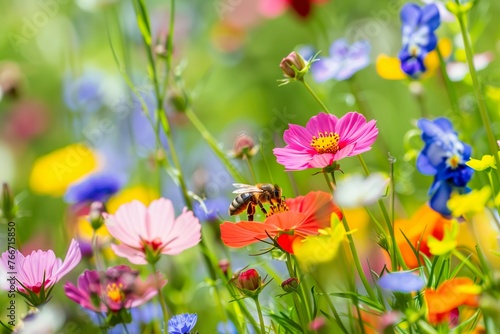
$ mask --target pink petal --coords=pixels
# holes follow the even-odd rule
[[[355,147],[350,155],[355,155],[369,150],[370,149],[378,134],[378,130],[376,127],[376,122],[373,120],[367,123],[364,116],[355,112],[349,112],[339,120],[337,127],[337,132],[340,136],[341,147],[355,143]]]
[[[335,153],[333,157],[333,161],[338,161],[346,157],[354,155],[353,152],[356,146],[356,142],[352,144],[348,145],[341,149],[336,153]]]
[[[328,153],[326,153],[322,154],[315,154],[309,162],[309,167],[312,168],[323,168],[328,166],[331,165],[334,160],[334,158],[333,160],[334,154]]]
[[[112,244],[111,243],[111,247],[117,256],[124,257],[128,259],[131,263],[138,264],[138,265],[147,264],[147,261],[146,261],[144,252],[141,251],[134,248],[128,247],[127,245],[123,244],[118,245]]]
[[[201,239],[201,225],[198,219],[194,215],[192,211],[188,211],[184,207],[183,213],[170,225],[172,226],[168,234],[164,236],[162,240],[166,245],[162,252],[164,254],[174,255],[179,253],[198,244]]]
[[[132,247],[138,248],[142,246],[141,238],[147,238],[146,222],[147,220],[147,210],[144,204],[136,200],[129,203],[121,205],[115,215],[111,215],[105,214],[104,217],[106,221],[106,226],[110,234],[116,239]]]
[[[335,132],[337,122],[339,121],[335,115],[326,114],[326,113],[321,112],[317,115],[312,117],[311,118],[306,125],[306,129],[311,133],[316,136],[320,132]]]
[[[312,138],[317,133],[310,133],[307,129],[303,127],[298,125],[290,124],[288,129],[284,132],[284,140],[288,147],[294,149],[314,151],[310,145]]]
[[[162,238],[168,235],[170,230],[173,225],[175,218],[175,214],[172,202],[169,200],[164,198],[160,198],[160,199],[153,201],[149,206],[147,210],[148,212],[148,223],[146,227],[147,231],[147,235],[146,240],[151,241],[158,237]]]
[[[73,269],[78,265],[81,259],[81,253],[80,248],[78,242],[73,238],[69,247],[64,261],[59,267],[54,275],[52,282],[53,284],[59,280]]]
[[[303,170],[309,168],[309,162],[312,158],[312,154],[307,151],[301,151],[288,148],[276,148],[272,150],[277,159],[277,162],[285,166],[286,170],[289,171]]]
[[[288,1],[286,0],[260,0],[259,7],[259,11],[263,16],[270,17],[275,17],[280,15],[288,6]]]

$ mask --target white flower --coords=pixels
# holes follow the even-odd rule
[[[341,207],[348,208],[360,207],[372,204],[381,198],[385,193],[390,179],[381,173],[374,173],[367,177],[364,177],[360,175],[351,175],[344,178],[338,182],[337,187],[333,194],[335,203]]]

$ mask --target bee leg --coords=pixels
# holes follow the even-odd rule
[[[251,202],[250,202],[247,207],[247,213],[248,219],[249,221],[253,221],[254,216],[255,212],[255,205]]]
[[[265,216],[267,213],[267,212],[263,205],[259,200],[258,203],[258,204],[261,210],[264,214]]]

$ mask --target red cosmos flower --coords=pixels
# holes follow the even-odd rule
[[[260,0],[259,8],[261,13],[265,16],[272,17],[279,16],[285,9],[290,8],[297,14],[302,18],[307,18],[311,11],[314,3],[315,4],[325,3],[329,0]]]
[[[286,199],[286,205],[278,211],[277,207],[271,208],[269,215],[263,223],[252,221],[241,221],[237,223],[225,222],[220,226],[221,230],[221,238],[224,244],[230,247],[238,248],[243,247],[268,238],[269,235],[277,242],[282,249],[289,253],[293,253],[292,245],[295,239],[304,237],[308,235],[313,235],[318,234],[318,229],[329,227],[330,225],[331,214],[336,213],[340,220],[342,216],[341,210],[333,203],[332,194],[320,191],[316,191],[293,199]]]

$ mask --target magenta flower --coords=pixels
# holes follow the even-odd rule
[[[284,165],[287,171],[303,170],[309,168],[324,168],[341,159],[349,156],[353,156],[368,151],[378,135],[378,130],[374,120],[367,122],[364,116],[356,112],[350,112],[339,119],[334,115],[320,113],[310,119],[305,128],[298,125],[290,124],[289,129],[284,132],[284,140],[287,145],[283,148],[275,148],[273,152],[277,158],[278,163]]]
[[[81,253],[78,242],[74,239],[72,240],[64,261],[56,257],[52,250],[44,251],[40,250],[34,251],[29,255],[25,256],[17,250],[14,252],[7,251],[2,254],[1,262],[3,267],[7,269],[8,273],[15,272],[15,283],[12,281],[19,293],[27,299],[29,303],[35,306],[45,303],[48,299],[52,287],[64,276],[77,266],[81,259]]]
[[[155,281],[154,275],[150,275],[145,281],[140,280],[138,272],[125,265],[120,265],[114,267],[108,268],[106,272],[100,272],[93,270],[87,270],[79,276],[76,286],[69,282],[65,284],[64,289],[67,297],[87,309],[97,312],[112,312],[116,313],[122,310],[139,306],[151,300],[158,292]],[[168,282],[161,278],[161,274],[157,273],[160,287],[162,287]]]
[[[112,243],[111,247],[118,256],[127,258],[131,263],[138,264],[155,263],[161,254],[175,255],[198,244],[201,238],[201,224],[191,211],[184,209],[181,215],[175,219],[174,209],[170,200],[163,198],[154,201],[147,207],[139,201],[134,201],[121,205],[114,215],[104,214],[108,231],[113,237],[122,243],[118,245]]]

